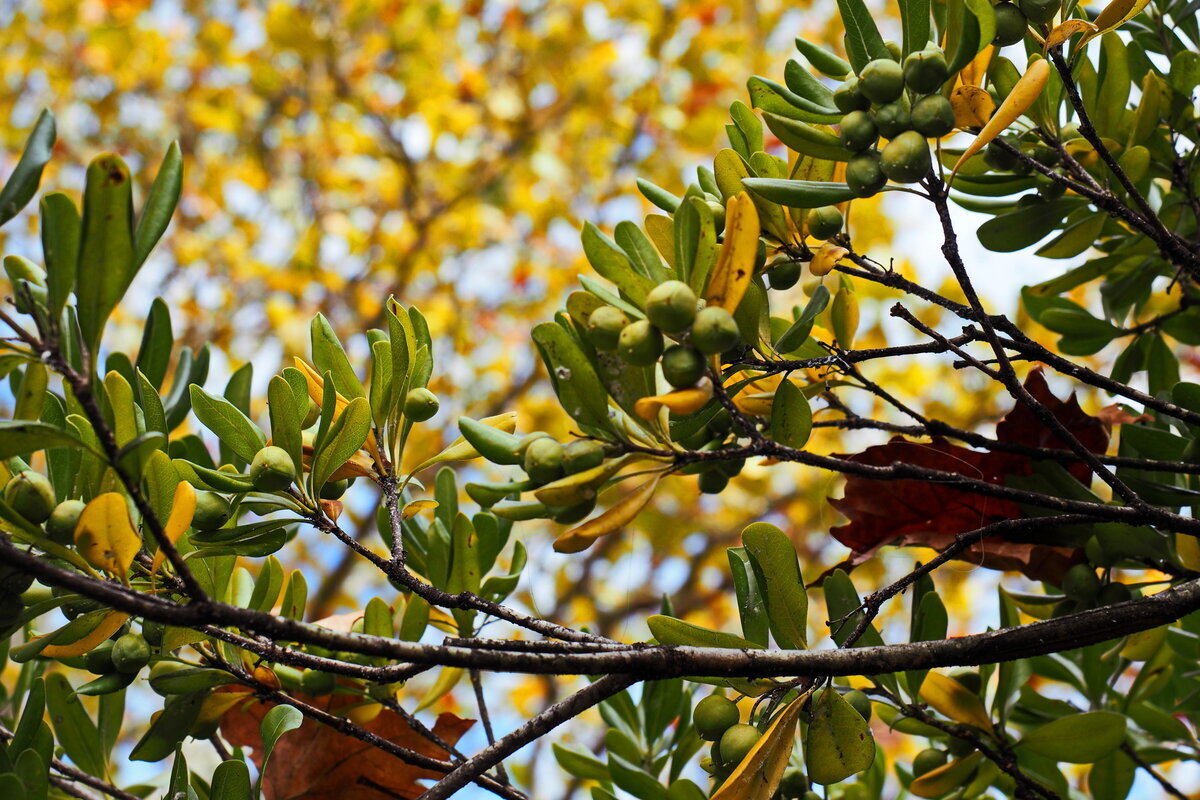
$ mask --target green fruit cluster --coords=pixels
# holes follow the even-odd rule
[[[869,197],[880,191],[889,179],[898,183],[913,183],[925,176],[933,165],[927,139],[944,137],[955,128],[955,113],[949,101],[940,90],[950,76],[944,54],[937,46],[908,54],[902,64],[898,59],[882,58],[871,61],[855,76],[849,77],[834,93],[834,103],[844,115],[839,128],[839,136],[843,146],[854,153],[847,163],[846,182],[858,197]],[[838,232],[823,236],[833,225],[821,218],[816,227],[810,220],[810,231],[816,238],[828,238]],[[881,137],[888,142],[881,150],[878,146]]]

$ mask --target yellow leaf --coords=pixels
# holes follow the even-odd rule
[[[1126,639],[1124,645],[1120,651],[1121,656],[1131,661],[1147,661],[1157,653],[1165,641],[1168,626],[1160,626],[1160,627],[1134,633],[1129,635]]]
[[[1200,570],[1200,539],[1194,536],[1180,533],[1176,533],[1174,537],[1177,554],[1181,564],[1190,570],[1196,571]]]
[[[65,658],[78,656],[87,653],[106,640],[119,630],[129,618],[129,614],[113,611],[106,616],[90,633],[73,643],[61,645],[48,645],[40,651],[41,655],[53,658]]]
[[[774,392],[753,393],[739,394],[734,401],[739,410],[750,416],[769,416],[773,406]]]
[[[599,537],[616,532],[632,521],[652,497],[664,473],[658,472],[650,480],[631,491],[606,510],[603,514],[568,531],[555,540],[553,546],[555,551],[561,553],[574,553],[584,551]]]
[[[304,374],[310,398],[318,406],[322,405],[324,393],[323,377],[319,374],[302,359],[294,356],[294,364]],[[374,458],[376,463],[380,463],[378,448],[373,430],[368,435],[363,447]],[[341,415],[349,404],[349,400],[340,394],[335,392],[335,400],[334,419]],[[340,480],[346,477],[357,476],[359,472],[351,470],[347,473],[331,475],[330,480]],[[347,467],[339,468],[339,473]]]
[[[1049,80],[1050,64],[1046,59],[1038,59],[1032,63],[1014,86],[1011,92],[974,141],[967,148],[957,161],[951,176],[951,182],[954,174],[965,161],[992,141],[1029,109],[1038,98]]]
[[[141,547],[142,541],[131,520],[124,496],[115,492],[108,492],[98,496],[88,503],[80,516],[75,533],[76,550],[93,566],[121,577],[126,575],[136,554]]]
[[[640,398],[635,404],[635,413],[644,420],[651,420],[663,406],[678,414],[684,415],[693,413],[704,407],[712,397],[713,391],[711,381],[705,378],[695,387],[678,390],[665,394]]]
[[[547,505],[566,507],[582,502],[590,496],[594,497],[595,487],[607,480],[628,464],[641,459],[635,454],[627,454],[618,458],[609,460],[596,467],[558,479],[535,490],[534,495],[539,501]]]
[[[1091,35],[1087,39],[1106,33],[1122,25],[1140,13],[1148,4],[1149,0],[1112,0],[1097,16],[1093,22],[1097,32]]]
[[[1064,43],[1071,37],[1078,33],[1085,32],[1096,32],[1096,26],[1085,20],[1075,18],[1067,20],[1055,27],[1047,37],[1044,48],[1045,52]]]
[[[985,90],[977,86],[969,85],[958,85],[953,91],[950,98],[952,108],[955,115],[955,128],[984,127],[995,111],[995,104],[990,94]]]
[[[823,277],[832,271],[841,258],[850,253],[847,248],[827,243],[820,248],[810,263],[809,269],[812,276]]]
[[[960,71],[959,76],[963,85],[981,87],[996,48],[992,45],[988,45],[976,55],[974,59]]]
[[[352,722],[358,725],[364,725],[369,723],[379,716],[383,708],[381,704],[373,702],[368,702],[348,708],[345,713],[347,718]]]
[[[993,732],[993,726],[989,715],[979,697],[956,680],[936,672],[930,671],[921,685],[920,695],[933,708],[954,721],[975,726],[989,732]]]
[[[419,712],[431,706],[440,698],[452,690],[461,679],[465,671],[462,667],[443,667],[435,682],[419,701],[413,712]]]
[[[721,787],[712,795],[711,800],[768,800],[777,789],[787,766],[792,749],[802,704],[806,696],[796,698],[781,711],[768,729]]]
[[[164,531],[168,540],[172,543],[177,542],[180,536],[190,527],[196,507],[197,497],[194,487],[186,481],[180,481],[176,487],[169,517],[164,526]],[[165,553],[160,547],[155,554],[151,569],[151,575],[156,574],[165,559]]]
[[[982,753],[975,752],[963,758],[956,760],[930,771],[913,780],[909,788],[911,793],[922,798],[934,798],[939,797],[965,784],[983,757]]]
[[[438,504],[435,500],[422,499],[410,502],[403,507],[401,514],[403,520],[407,520],[426,510],[437,508]]]
[[[753,202],[745,191],[727,200],[726,221],[723,241],[717,261],[709,280],[705,298],[709,306],[715,305],[733,313],[741,301],[752,279],[757,252],[760,229],[758,214]]]

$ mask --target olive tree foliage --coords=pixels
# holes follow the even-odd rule
[[[143,680],[162,700],[129,757],[170,763],[169,797],[283,797],[299,759],[271,768],[270,755],[309,740],[310,752],[359,750],[334,773],[341,796],[446,798],[467,785],[513,800],[528,794],[503,768],[506,757],[597,706],[601,751],[553,744],[564,779],[606,798],[813,798],[948,797],[1125,798],[1138,771],[1176,797],[1169,762],[1197,759],[1200,525],[1196,518],[1200,385],[1179,380],[1200,338],[1196,87],[1200,80],[1195,3],[1116,0],[1099,10],[1070,3],[902,0],[902,43],[885,43],[860,0],[840,0],[847,59],[802,40],[781,81],[751,78],[749,104],[733,104],[726,148],[681,196],[643,181],[641,192],[663,212],[607,233],[586,225],[582,244],[595,273],[531,336],[578,435],[568,442],[518,430],[514,414],[458,422],[461,438],[417,464],[405,443],[435,413],[433,343],[421,313],[389,298],[383,328],[364,331],[371,362],[354,365],[323,316],[311,322],[311,354],[269,379],[264,420],[252,417],[250,368],[238,370],[219,394],[207,389],[208,351],[175,347],[168,307],[153,302],[136,354],[105,347],[105,324],[169,222],[183,182],[180,150],[171,147],[136,212],[127,166],[109,154],[90,164],[81,206],[61,192],[40,197],[43,264],[10,255],[0,365],[13,387],[13,418],[0,424],[5,483],[0,509],[5,674],[0,784],[3,797],[136,796],[116,786],[110,753],[123,732],[126,688]],[[853,551],[843,568],[815,575],[781,529],[756,522],[727,555],[742,630],[714,630],[674,617],[670,603],[647,620],[652,642],[620,643],[506,603],[527,569],[520,522],[548,518],[564,526],[554,548],[575,554],[632,523],[663,481],[696,480],[701,491],[718,494],[748,459],[794,463],[844,476],[843,524],[831,534]],[[1013,407],[993,433],[952,427],[870,378],[872,361],[942,357],[1003,387]],[[851,210],[858,199],[897,190],[927,202],[956,289],[933,289],[855,247]],[[334,539],[379,570],[389,586],[352,620],[305,621],[306,579],[276,557],[300,536]],[[964,262],[950,204],[990,215],[972,236],[997,254],[1038,247],[1049,278],[1022,291],[1022,321],[988,312],[971,279],[1005,261]],[[956,557],[1025,574],[1041,591],[997,593],[998,628],[946,639],[977,618],[951,619],[933,577]],[[498,673],[591,678],[509,733],[494,731],[486,708]],[[55,142],[54,119],[43,113],[0,197],[0,220],[8,221],[33,198]],[[896,292],[890,314],[911,328],[911,343],[857,350],[858,289],[872,283]],[[454,746],[467,721],[443,714],[432,727],[416,715],[468,676],[488,745],[471,754]],[[931,546],[906,575],[861,595],[847,572],[890,544]],[[859,454],[820,453],[807,446],[815,426],[868,432],[880,440]],[[338,526],[344,501],[377,498],[378,541],[362,540]],[[511,481],[458,485],[449,464],[479,458],[511,469]],[[1050,392],[1045,374],[1112,398],[1095,417]],[[209,739],[224,760],[211,776],[190,771],[179,747],[188,739]],[[887,604],[911,607],[908,634],[874,624]],[[425,672],[437,676],[423,697],[410,697],[404,683]],[[921,320],[934,305],[958,322],[943,332]],[[802,279],[807,301],[788,310],[778,300]],[[864,395],[885,414],[858,414]]]

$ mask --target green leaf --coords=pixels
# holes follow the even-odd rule
[[[763,590],[759,585],[751,559],[745,547],[727,548],[727,555],[731,570],[743,633],[746,638],[764,647],[768,646],[770,625]]]
[[[552,743],[552,750],[556,760],[563,769],[574,777],[585,780],[592,780],[608,782],[611,778],[607,765],[595,757],[588,751],[580,747]]]
[[[793,381],[785,379],[779,385],[775,393],[771,409],[771,437],[777,444],[794,449],[801,449],[806,444],[812,429],[812,413],[807,399],[800,388]]]
[[[581,238],[585,255],[596,272],[613,283],[638,306],[644,303],[646,296],[653,287],[649,279],[635,270],[632,263],[618,245],[591,223],[587,222],[584,227]]]
[[[42,110],[27,140],[19,161],[0,192],[0,225],[4,224],[22,210],[36,192],[45,166],[51,158],[56,136],[56,122],[49,110]]]
[[[50,448],[61,447],[83,448],[99,455],[76,436],[70,432],[45,423],[22,420],[0,420],[0,459],[6,459],[31,453]]]
[[[160,761],[173,753],[195,724],[205,700],[210,692],[206,690],[175,696],[168,699],[161,714],[151,723],[150,727],[134,747],[129,756],[129,760],[152,762]]]
[[[318,495],[321,487],[328,481],[329,477],[362,447],[371,431],[372,417],[369,403],[364,396],[353,399],[333,422],[319,449],[313,456],[311,476],[313,496]]]
[[[1087,785],[1090,796],[1095,800],[1125,800],[1134,782],[1137,766],[1125,752],[1117,750],[1095,762],[1088,774]]]
[[[921,596],[913,611],[910,630],[910,642],[942,640],[946,637],[948,625],[948,616],[943,602],[935,590],[931,589]],[[919,697],[920,687],[929,670],[915,670],[904,673],[909,695],[915,698]]]
[[[249,800],[252,796],[252,789],[249,771],[248,767],[244,761],[237,759],[230,759],[222,762],[214,771],[212,779],[210,796],[211,800]]]
[[[595,370],[578,344],[562,326],[553,322],[545,322],[533,328],[532,336],[548,371],[557,396],[564,410],[579,422],[595,429],[609,430],[611,425],[608,415],[608,395]]]
[[[0,774],[0,795],[8,800],[29,800],[25,787],[19,776],[13,773]]]
[[[646,622],[654,638],[661,644],[687,646],[732,649],[764,649],[763,646],[731,634],[706,628],[672,617],[661,615],[652,615]]]
[[[281,375],[271,377],[268,387],[268,406],[273,444],[282,448],[291,456],[294,465],[301,465],[302,458],[301,410],[297,408],[294,394],[290,385]]]
[[[17,755],[14,762],[14,772],[19,777],[25,792],[25,797],[29,800],[46,800],[48,796],[49,784],[48,765],[37,751],[32,749],[26,749]],[[1,795],[7,799],[7,795]]]
[[[925,48],[931,38],[931,5],[930,0],[900,0],[900,6],[901,24],[903,32],[902,47],[902,55],[906,56],[910,53]]]
[[[815,159],[833,161],[848,161],[854,154],[841,144],[840,139],[825,126],[811,125],[804,121],[794,119],[764,111],[764,119],[771,132],[786,146],[800,155],[809,156]],[[769,176],[763,176],[764,180],[773,179]]]
[[[366,396],[363,386],[353,369],[337,335],[324,315],[319,313],[313,319],[310,327],[313,362],[320,373],[331,372],[336,391],[349,400]]]
[[[254,457],[266,444],[266,438],[262,431],[243,413],[235,405],[224,398],[212,394],[193,384],[190,388],[191,405],[197,419],[217,436],[234,453],[247,462],[252,461]]]
[[[138,352],[136,367],[144,374],[156,391],[161,389],[169,367],[174,343],[170,313],[166,304],[159,296],[152,301]]]
[[[742,539],[759,572],[764,578],[767,608],[772,633],[780,646],[790,650],[806,648],[808,601],[795,547],[784,532],[769,523],[753,523],[742,531]]]
[[[774,343],[775,349],[782,354],[791,353],[808,339],[813,325],[817,317],[826,307],[830,299],[829,290],[821,283],[815,289],[805,307],[797,319]]]
[[[856,196],[845,183],[757,178],[747,178],[742,181],[745,188],[769,200],[791,208],[804,208],[808,209],[837,204],[851,200]]]
[[[132,193],[130,172],[125,163],[116,155],[104,154],[93,160],[88,168],[84,194],[82,228],[76,292],[78,317],[84,343],[93,360],[93,368],[104,326],[112,311],[124,295],[135,273],[132,215]]]
[[[837,783],[852,775],[870,767],[875,758],[876,745],[867,722],[835,689],[827,688],[810,701],[812,716],[805,739],[805,759],[810,781],[825,785]]]
[[[977,230],[977,237],[982,245],[993,252],[1015,252],[1035,244],[1060,226],[1064,217],[1077,203],[1072,200],[1034,203],[995,217],[982,223]]]
[[[57,741],[67,755],[77,766],[93,776],[102,777],[106,774],[107,766],[100,737],[96,726],[66,677],[59,673],[52,673],[45,676],[46,703]]]
[[[303,715],[299,710],[289,705],[281,704],[271,708],[264,717],[260,725],[260,732],[263,745],[263,759],[260,774],[260,781],[275,746],[280,738],[288,732],[299,728],[303,723]]]
[[[1124,715],[1110,711],[1094,711],[1065,716],[1045,724],[1024,735],[1017,746],[1055,761],[1082,764],[1094,763],[1116,751],[1125,740],[1127,719]]]
[[[43,196],[40,205],[41,239],[47,276],[48,298],[48,309],[51,319],[58,320],[68,297],[75,286],[82,226],[79,212],[72,199],[66,193],[54,192]]]
[[[846,30],[844,42],[847,54],[855,72],[860,72],[871,60],[891,57],[875,24],[873,16],[862,0],[838,0],[839,12]]]
[[[133,270],[137,270],[143,263],[168,226],[181,194],[182,182],[182,159],[178,142],[171,142],[138,218],[134,233]]]

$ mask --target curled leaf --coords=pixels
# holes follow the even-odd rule
[[[847,248],[832,244],[825,244],[817,252],[810,263],[810,271],[813,276],[822,277],[830,273],[841,259],[850,252]]]
[[[407,520],[426,510],[437,508],[438,504],[435,500],[423,499],[409,502],[403,508],[401,514],[403,520]]]
[[[1097,29],[1095,25],[1085,20],[1076,18],[1067,20],[1055,27],[1047,37],[1044,47],[1044,52],[1061,45],[1077,33],[1086,32],[1094,33]]]
[[[767,730],[720,788],[713,794],[711,800],[768,800],[778,788],[790,756],[801,709],[806,698],[801,696],[793,700],[780,712]]]
[[[129,618],[129,614],[113,611],[105,616],[91,632],[74,642],[61,645],[48,645],[41,649],[40,655],[52,658],[67,658],[82,655],[90,651],[116,633]]]
[[[976,138],[958,159],[952,172],[951,179],[961,165],[973,155],[977,153],[1005,130],[1033,105],[1046,85],[1050,75],[1050,63],[1045,59],[1036,59],[1027,69],[1007,97]]]
[[[196,507],[197,497],[194,487],[186,481],[180,481],[176,487],[170,514],[164,526],[164,532],[167,538],[171,543],[175,543],[184,532],[190,527]],[[151,569],[151,575],[156,574],[165,559],[165,554],[161,548],[155,553]]]
[[[993,732],[993,726],[989,715],[978,695],[956,680],[937,672],[929,672],[922,684],[919,694],[930,706],[954,721],[972,725],[989,732]]]
[[[692,414],[704,407],[712,397],[713,389],[711,382],[706,377],[697,386],[664,394],[640,398],[635,404],[635,413],[644,420],[651,420],[664,407],[677,414],[682,415]]]
[[[758,214],[753,202],[747,192],[741,192],[728,200],[726,207],[726,222],[723,241],[717,263],[709,279],[705,298],[709,306],[718,306],[732,313],[736,310],[752,279],[757,252],[760,229]]]
[[[995,102],[987,91],[977,86],[969,85],[958,85],[953,91],[950,98],[952,108],[955,115],[955,128],[968,128],[985,126],[995,111]]]
[[[629,524],[646,505],[653,495],[664,472],[657,472],[650,480],[634,489],[611,506],[602,514],[568,531],[556,539],[553,546],[555,551],[561,553],[576,553],[587,549],[599,537],[616,532]]]

